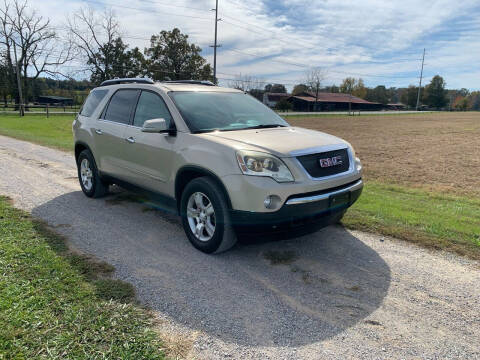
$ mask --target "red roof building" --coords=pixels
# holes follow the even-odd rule
[[[350,105],[352,110],[381,110],[384,106],[379,103],[374,103],[348,94],[340,93],[331,93],[319,92],[317,100],[314,94],[308,92],[304,92],[293,96],[288,97],[288,101],[292,103],[294,111],[339,111],[348,110]]]

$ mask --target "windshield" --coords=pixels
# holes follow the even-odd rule
[[[172,98],[191,131],[195,133],[214,131],[216,130],[225,131],[241,130],[250,128],[279,127],[289,126],[287,122],[267,107],[251,96],[243,93],[211,92],[170,92],[169,95]]]

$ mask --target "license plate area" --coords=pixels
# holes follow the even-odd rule
[[[339,193],[340,194],[331,195],[329,198],[329,208],[331,209],[335,209],[344,208],[348,207],[350,202],[351,194],[348,190],[347,192]]]

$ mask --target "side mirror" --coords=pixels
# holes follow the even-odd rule
[[[157,118],[159,119],[153,119],[145,121],[141,130],[142,132],[153,133],[158,133],[167,132],[168,130],[166,120],[162,118]]]

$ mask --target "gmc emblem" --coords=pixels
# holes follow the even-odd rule
[[[319,163],[322,168],[325,168],[340,165],[343,163],[342,158],[341,156],[334,156],[336,157],[329,158],[319,159]]]

